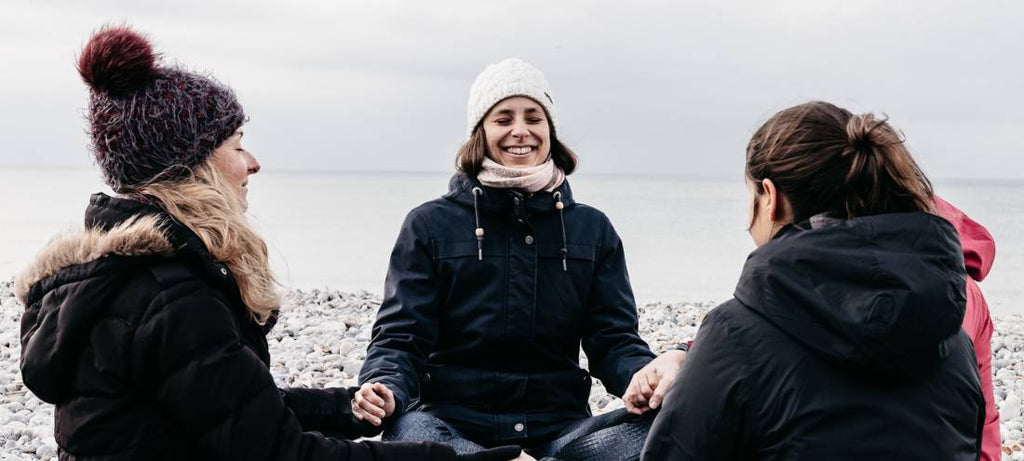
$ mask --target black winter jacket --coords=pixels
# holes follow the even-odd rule
[[[360,443],[331,439],[313,431],[349,438],[371,434],[373,429],[352,419],[349,389],[277,389],[268,368],[269,358],[266,334],[273,322],[264,327],[250,320],[229,270],[212,258],[196,235],[156,209],[138,202],[95,194],[86,213],[86,231],[56,238],[16,282],[17,293],[26,307],[21,326],[22,342],[21,367],[24,384],[42,400],[55,404],[55,434],[61,460],[358,460],[457,459],[451,449],[441,445]]]
[[[643,457],[650,460],[731,459],[806,460],[872,459],[973,460],[978,458],[985,410],[972,345],[960,328],[965,309],[965,274],[956,230],[945,220],[925,212],[869,216],[820,226],[791,226],[749,256],[733,299],[713,310],[705,319],[685,363],[649,435]]]
[[[590,415],[588,403],[592,373],[614,394],[622,395],[634,373],[655,356],[638,334],[637,310],[628,278],[621,241],[606,216],[598,210],[574,201],[567,181],[555,192],[524,193],[517,190],[489,188],[459,173],[451,179],[447,195],[413,209],[404,221],[391,258],[382,302],[359,382],[383,382],[395,392],[399,410],[413,407],[444,419],[472,440],[486,445],[512,441],[525,445],[556,435],[566,425]],[[578,366],[581,342],[589,360],[589,373]],[[478,224],[485,232],[481,243],[474,234]],[[563,216],[555,206],[559,198],[564,203]]]

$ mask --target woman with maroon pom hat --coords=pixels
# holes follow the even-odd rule
[[[16,280],[16,293],[23,304],[21,368],[24,384],[41,399],[55,405],[55,435],[62,460],[118,459],[373,460],[494,460],[516,458],[519,447],[504,447],[462,458],[446,445],[426,443],[388,443],[339,440],[374,434],[375,428],[354,419],[350,405],[353,389],[277,389],[271,375],[266,334],[276,321],[278,301],[264,243],[244,219],[248,176],[259,171],[259,163],[241,144],[244,112],[230,89],[209,77],[159,63],[148,40],[124,26],[105,28],[94,35],[82,52],[77,68],[90,88],[89,118],[95,159],[116,196],[93,194],[85,214],[85,229],[55,238]]]

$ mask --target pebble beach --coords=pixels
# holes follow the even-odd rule
[[[354,386],[370,337],[370,329],[381,297],[364,291],[350,293],[326,289],[291,290],[284,297],[281,319],[270,335],[271,371],[279,386],[312,387]],[[11,281],[0,281],[0,460],[56,459],[56,444],[53,438],[53,406],[42,402],[23,386],[19,370],[21,305],[13,295]],[[1024,315],[994,317],[995,331],[992,341],[993,358],[992,365],[995,396],[1001,414],[1004,460],[1024,461],[1024,417],[1021,410],[1024,397]],[[717,302],[652,302],[639,305],[641,335],[656,352],[667,350],[680,342],[694,337],[705,313],[715,306]],[[591,409],[597,414],[622,407],[621,401],[606,392],[596,379],[590,398]]]

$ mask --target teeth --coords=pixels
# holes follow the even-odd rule
[[[533,149],[532,147],[510,147],[505,149],[512,154],[520,154],[518,155],[526,154],[530,153]]]

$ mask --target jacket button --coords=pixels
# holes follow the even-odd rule
[[[516,423],[514,426],[514,430],[517,432],[521,432],[525,429],[525,425],[522,423]]]
[[[532,245],[534,242],[534,237],[530,235],[527,235],[524,240],[525,240],[526,245]]]

